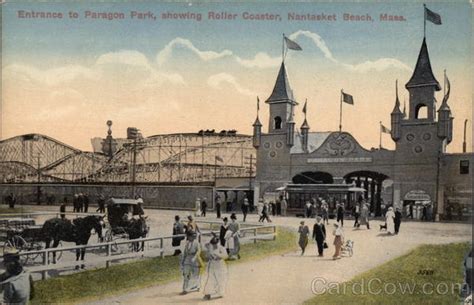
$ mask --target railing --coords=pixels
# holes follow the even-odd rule
[[[21,252],[18,254],[21,256],[41,258],[41,261],[35,265],[25,268],[33,273],[40,273],[42,279],[47,279],[49,270],[57,270],[84,265],[97,267],[104,263],[107,268],[114,262],[127,259],[133,259],[157,257],[164,257],[166,251],[171,251],[181,248],[179,247],[165,246],[165,241],[178,237],[185,237],[185,235],[174,235],[170,236],[162,236],[142,238],[130,240],[114,241],[89,245],[53,248]],[[241,236],[241,241],[252,241],[256,244],[258,240],[274,240],[276,237],[276,225],[271,225],[241,224],[240,234]],[[81,249],[94,250],[95,256],[88,255],[84,261],[66,261],[54,262],[54,254],[59,255],[59,252],[63,252],[76,251]],[[203,221],[196,221],[200,224],[209,224],[211,231],[203,232],[203,228],[201,228],[201,236],[210,237],[213,232],[218,234],[220,231],[213,231],[211,227],[222,224],[221,222]],[[141,247],[143,242],[143,250],[136,252],[123,253],[117,250],[124,246],[128,249],[132,249],[137,243]]]

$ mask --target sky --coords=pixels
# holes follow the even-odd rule
[[[115,137],[125,137],[127,127],[138,127],[144,136],[182,132],[196,132],[202,129],[235,129],[244,134],[251,134],[256,114],[256,99],[266,100],[271,94],[281,61],[282,37],[283,32],[302,47],[302,51],[289,51],[285,60],[289,81],[299,105],[295,112],[296,127],[303,122],[302,105],[308,100],[307,118],[312,131],[334,131],[338,129],[340,89],[354,96],[354,105],[343,105],[343,130],[352,133],[362,146],[368,149],[379,146],[379,122],[390,128],[390,115],[395,99],[395,80],[399,80],[399,94],[402,105],[409,98],[404,86],[411,76],[423,38],[423,3],[273,3],[263,2],[241,3],[159,3],[151,2],[129,3],[32,3],[7,1],[3,6],[2,75],[1,139],[28,133],[42,133],[83,150],[92,150],[90,138],[106,136],[106,120],[113,120],[112,130]],[[454,139],[448,147],[449,152],[461,152],[464,120],[468,119],[468,149],[472,151],[472,142],[471,15],[469,2],[433,3],[427,6],[442,17],[442,25],[426,24],[426,37],[434,74],[442,86],[445,68],[452,87],[449,103],[454,117]],[[288,20],[288,13],[337,16],[335,21],[304,21]],[[62,19],[20,18],[21,14],[32,12],[63,13]],[[162,13],[201,13],[201,19],[162,19]],[[86,17],[87,13],[124,13],[125,19],[108,20]],[[249,20],[243,16],[267,13],[280,16],[282,20]],[[208,20],[209,12],[237,14],[235,20]],[[344,14],[371,16],[372,21],[344,21]],[[404,17],[405,21],[379,21],[380,13]],[[268,123],[268,106],[261,105],[260,118],[266,130]],[[133,11],[143,13],[150,12],[157,18],[139,19],[130,17]],[[394,149],[394,144],[389,135],[384,134],[381,141],[384,147]],[[438,101],[442,101],[442,91],[436,95]],[[77,14],[77,18],[69,18],[69,12]]]

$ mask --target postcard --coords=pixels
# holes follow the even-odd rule
[[[4,303],[63,303],[190,304],[206,302],[233,304],[471,304],[472,279],[472,167],[474,160],[472,137],[472,4],[468,1],[409,2],[389,1],[378,2],[176,1],[2,1],[2,82],[0,112],[0,226],[2,262],[1,276]]]

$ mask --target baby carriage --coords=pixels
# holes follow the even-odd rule
[[[345,244],[341,247],[341,255],[343,256],[352,257],[353,253],[353,249],[354,243],[352,240],[347,240]]]

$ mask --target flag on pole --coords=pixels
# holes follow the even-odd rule
[[[304,105],[303,108],[302,112],[306,115],[307,109],[307,100],[306,100]]]
[[[286,43],[287,48],[293,50],[301,51],[302,49],[300,45],[286,37],[285,35],[284,38],[284,39]]]
[[[387,133],[389,134],[391,133],[390,129],[389,129],[382,124],[380,124],[381,128],[381,132],[383,133]]]
[[[425,19],[433,23],[433,24],[440,25],[442,24],[440,15],[430,10],[426,7],[425,8]]]
[[[216,155],[215,158],[215,160],[220,162],[224,162],[224,161],[221,157]]]
[[[259,106],[260,100],[259,102],[259,98],[257,95],[257,110],[258,112],[260,107]]]
[[[353,97],[352,95],[344,93],[343,91],[342,93],[343,97],[343,101],[346,103],[353,105],[354,104]]]

